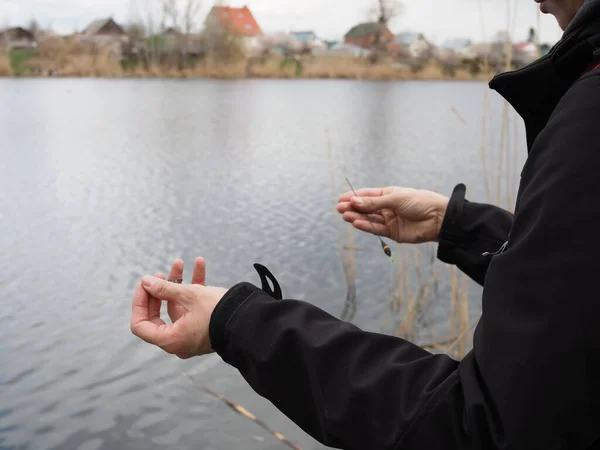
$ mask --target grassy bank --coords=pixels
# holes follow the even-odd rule
[[[35,50],[25,49],[23,50],[19,50],[13,51],[8,54],[9,65],[13,75],[16,76],[21,76],[27,73],[29,70],[27,63],[28,60],[35,56]]]
[[[10,64],[10,61],[7,54],[0,54],[0,77],[4,77],[13,76],[13,71]]]
[[[466,70],[444,67],[436,61],[418,64],[413,61],[403,65],[390,60],[372,63],[364,59],[347,56],[306,56],[301,59],[299,64],[293,60],[285,60],[278,55],[262,59],[246,59],[229,62],[224,62],[209,58],[193,63],[158,63],[159,57],[152,58],[144,63],[124,63],[114,56],[85,46],[75,41],[60,40],[59,42],[44,42],[34,51],[19,51],[8,54],[0,54],[0,76],[14,76],[45,77],[49,76],[68,77],[139,78],[209,78],[226,79],[259,78],[350,79],[373,80],[489,80],[493,74],[489,73],[473,74]]]
[[[125,69],[120,64],[102,56],[85,55],[71,60],[59,66],[49,61],[34,57],[28,60],[22,59],[15,66],[2,61],[9,59],[0,57],[0,76],[57,77],[139,78],[203,78],[226,79],[260,78],[265,79],[288,79],[292,78],[311,79],[401,80],[473,80],[488,81],[494,74],[483,74],[473,75],[465,70],[458,70],[452,75],[446,73],[442,67],[432,63],[416,70],[405,67],[388,64],[369,64],[365,62],[333,57],[325,58],[316,58],[310,61],[303,62],[301,69],[293,65],[282,65],[280,60],[273,59],[261,64],[255,64],[245,61],[230,63],[209,62],[195,67],[183,68],[153,64],[146,67],[141,66]]]

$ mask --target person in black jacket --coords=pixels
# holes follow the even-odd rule
[[[565,34],[547,55],[523,69],[494,76],[489,86],[508,100],[524,120],[527,138],[528,158],[523,168],[514,215],[497,207],[466,200],[466,187],[460,183],[449,198],[431,192],[394,188],[360,191],[358,200],[343,194],[338,207],[344,218],[365,231],[365,214],[372,214],[377,223],[377,232],[401,242],[439,241],[438,259],[455,265],[483,287],[482,314],[474,335],[472,351],[460,362],[442,354],[432,354],[403,339],[365,331],[331,316],[308,302],[284,298],[279,285],[267,268],[255,264],[263,286],[242,282],[227,290],[203,286],[204,260],[197,260],[192,285],[180,285],[155,277],[144,276],[134,295],[131,328],[138,337],[182,358],[215,352],[240,372],[254,390],[267,399],[305,431],[327,446],[344,449],[449,450],[461,449],[576,450],[600,449],[600,296],[595,279],[600,278],[600,240],[595,236],[600,222],[600,145],[598,131],[600,116],[600,0],[544,0],[542,9],[555,15]],[[166,299],[173,324],[166,324],[159,319],[160,301]],[[170,278],[182,279],[182,262],[176,261]]]

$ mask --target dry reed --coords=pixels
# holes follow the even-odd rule
[[[453,76],[445,73],[441,65],[432,61],[414,72],[409,67],[388,61],[372,64],[362,58],[347,56],[324,55],[301,58],[301,70],[297,71],[295,63],[284,66],[282,57],[273,56],[261,62],[249,59],[224,63],[210,58],[197,63],[194,67],[179,68],[172,65],[160,65],[152,62],[148,65],[139,64],[128,70],[123,69],[118,59],[104,50],[83,44],[73,38],[51,38],[41,43],[34,57],[27,63],[31,70],[24,75],[33,76],[90,77],[181,78],[208,78],[227,79],[250,78],[284,78],[384,80],[438,80],[451,79],[458,80],[487,79],[491,73],[487,72],[474,76],[464,69],[457,69]],[[3,70],[0,75],[7,76],[11,75],[12,71]]]
[[[13,73],[8,56],[4,54],[0,54],[0,77],[8,76],[12,76],[14,74]]]
[[[255,415],[242,406],[234,402],[223,395],[212,390],[205,386],[198,384],[189,373],[185,373],[185,374],[194,387],[211,396],[218,399],[228,406],[234,411],[249,420],[255,423],[280,441],[281,443],[294,450],[302,450],[301,448],[293,443],[281,433],[275,431]]]
[[[448,275],[450,304],[446,324],[435,324],[431,322],[430,313],[438,304],[437,288],[440,274],[434,257],[423,263],[422,252],[428,249],[435,251],[433,246],[424,245],[417,247],[401,247],[396,251],[398,264],[387,312],[382,319],[382,328],[393,318],[396,324],[393,334],[417,343],[427,350],[443,352],[460,360],[469,352],[472,345],[472,333],[477,323],[476,318],[470,316],[469,292],[472,281],[454,266],[449,267]],[[510,211],[514,211],[515,189],[518,183],[519,145],[518,121],[508,103],[504,102],[500,119],[500,135],[496,137],[493,126],[499,121],[492,113],[487,84],[483,96],[483,106],[481,118],[481,142],[479,151],[483,167],[485,193],[486,201],[497,205]],[[507,21],[508,39],[505,70],[510,70],[511,52],[512,47],[510,36],[516,20],[516,11],[507,0]],[[344,266],[354,266],[354,254],[339,252]],[[424,71],[421,75],[410,74],[413,78],[427,79],[433,72]],[[359,79],[367,69],[358,67],[353,75]],[[465,120],[455,109],[450,108],[463,125],[468,125]],[[488,62],[484,60],[484,73],[489,75]],[[387,68],[377,76],[385,77],[390,75]],[[338,228],[338,239],[341,243],[341,235]],[[441,296],[443,302],[448,297]]]

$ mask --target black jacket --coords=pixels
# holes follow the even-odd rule
[[[597,60],[595,52],[600,38],[600,10],[592,8],[589,19],[563,37],[547,56],[523,69],[496,76],[489,85],[506,98],[525,121],[529,157],[523,169],[514,216],[498,207],[466,201],[464,185],[458,185],[452,195],[440,236],[438,258],[459,268],[483,286],[483,313],[475,332],[472,351],[461,361],[430,353],[403,339],[363,331],[303,301],[283,299],[276,279],[274,293],[264,278],[270,275],[265,267],[257,266],[263,280],[262,289],[246,282],[234,286],[218,305],[211,318],[210,335],[214,350],[228,363],[237,368],[254,390],[269,400],[300,427],[325,445],[342,449],[452,450],[456,449],[573,450],[600,449],[600,297],[595,279],[600,277],[600,240],[595,236],[600,224],[600,69],[586,72]]]

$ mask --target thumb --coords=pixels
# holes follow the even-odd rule
[[[186,300],[189,296],[189,291],[187,286],[185,286],[167,281],[156,277],[148,276],[144,276],[141,281],[143,289],[149,294],[157,299],[182,303],[180,304],[185,304]]]
[[[393,209],[397,206],[399,199],[392,194],[382,195],[384,196],[374,197],[352,197],[351,202],[352,206],[356,209],[360,211],[367,212],[372,212],[386,208]]]

